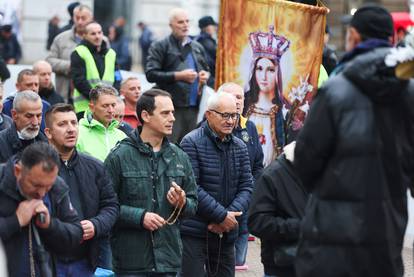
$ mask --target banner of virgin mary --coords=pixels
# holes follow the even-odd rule
[[[244,87],[245,95],[244,115],[255,124],[257,129],[264,154],[264,164],[268,165],[282,150],[283,146],[289,141],[294,140],[297,133],[303,125],[304,119],[309,109],[309,105],[313,96],[316,92],[323,51],[323,37],[328,9],[324,7],[305,5],[287,1],[273,0],[222,0],[221,4],[218,49],[216,68],[216,86],[226,82],[236,82]]]

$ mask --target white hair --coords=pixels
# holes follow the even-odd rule
[[[175,18],[177,16],[183,13],[187,14],[188,16],[188,14],[187,10],[180,8],[174,8],[170,10],[169,15],[169,23],[171,23]]]
[[[35,92],[30,90],[24,90],[26,91],[17,92],[14,98],[13,103],[13,109],[17,111],[19,111],[22,101],[37,102],[41,99],[39,95]]]
[[[234,96],[232,94],[226,93],[220,92],[222,93],[216,92],[218,93],[214,93],[208,98],[207,103],[207,110],[213,110],[217,109],[220,105],[221,102],[227,101],[231,101],[235,102],[236,100]]]
[[[224,83],[218,88],[217,93],[221,93],[230,92],[235,89],[241,89],[239,90],[243,91],[243,87],[238,84],[233,82],[227,82],[225,83]]]

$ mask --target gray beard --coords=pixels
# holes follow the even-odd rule
[[[32,126],[28,126],[17,132],[19,137],[20,138],[24,140],[30,140],[36,138],[39,133],[40,129],[39,127],[37,131],[32,131],[28,129]]]

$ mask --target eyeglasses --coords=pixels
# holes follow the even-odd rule
[[[239,114],[237,113],[222,113],[215,110],[209,110],[212,111],[220,115],[223,120],[229,120],[231,118],[233,120],[237,120],[239,118]]]

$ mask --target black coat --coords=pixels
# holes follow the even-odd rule
[[[59,170],[59,175],[66,182],[70,189],[70,196],[73,202],[80,202],[81,210],[79,214],[83,216],[82,220],[86,219],[91,221],[95,228],[95,237],[91,240],[84,242],[86,244],[88,259],[93,267],[97,266],[97,261],[99,254],[99,244],[102,239],[107,239],[112,228],[119,214],[119,206],[116,194],[114,193],[112,182],[105,170],[102,162],[88,155],[75,151],[66,166],[62,160]]]
[[[40,130],[37,138],[36,136],[33,140],[27,141],[24,145],[18,137],[17,131],[14,123],[9,128],[1,131],[0,134],[0,145],[1,149],[0,154],[0,164],[6,162],[10,157],[23,151],[25,148],[27,146],[34,142],[40,142],[38,141],[48,142],[46,137]]]
[[[295,166],[305,186],[313,191],[303,224],[303,234],[298,254],[296,267],[298,276],[365,276],[383,276],[392,277],[403,276],[403,265],[401,255],[405,228],[407,223],[407,188],[414,180],[413,122],[414,88],[413,82],[399,80],[395,77],[394,68],[387,68],[384,64],[385,55],[390,52],[388,48],[381,48],[358,56],[346,64],[342,73],[332,78],[319,90],[297,141],[295,155]]]
[[[212,87],[214,87],[215,79],[215,73],[216,55],[217,45],[216,41],[210,34],[203,32],[201,32],[199,36],[196,37],[197,42],[198,42],[203,46],[204,50],[205,50],[207,63],[209,67],[210,71],[210,77],[208,81],[208,85]]]
[[[276,266],[273,258],[273,254],[276,248],[280,245],[297,245],[299,237],[300,222],[304,215],[308,194],[302,185],[291,163],[282,155],[272,162],[269,166],[265,168],[261,176],[257,179],[255,184],[256,188],[253,195],[248,217],[248,226],[251,233],[261,239],[261,257],[265,273],[268,275],[285,276],[289,270],[293,276],[293,263],[287,267]]]
[[[52,88],[39,88],[39,92],[38,93],[39,95],[43,100],[48,102],[51,106],[58,103],[63,103],[65,102],[62,96],[57,93],[54,87],[50,87]]]
[[[57,255],[61,255],[69,252],[78,246],[82,238],[83,232],[76,211],[73,209],[69,199],[69,189],[61,178],[58,177],[55,182],[51,190],[48,192],[51,204],[51,222],[48,229],[44,229],[38,228],[41,239],[46,249],[53,258]],[[16,185],[16,179],[13,172],[14,168],[14,161],[10,159],[7,164],[0,165],[0,236],[4,245],[8,263],[9,276],[16,276],[22,266],[20,257],[21,253],[24,248],[24,237],[28,235],[28,226],[21,228],[16,215],[18,204],[24,200],[18,191]]]
[[[149,55],[147,59],[146,73],[146,77],[149,82],[154,82],[159,88],[167,91],[172,95],[174,107],[187,107],[189,103],[191,84],[181,81],[175,81],[174,75],[176,71],[181,71],[189,68],[186,62],[187,53],[192,52],[198,72],[202,70],[209,71],[209,69],[205,57],[204,49],[198,42],[193,41],[182,48],[178,41],[172,34],[162,40],[152,43],[149,51]]]

